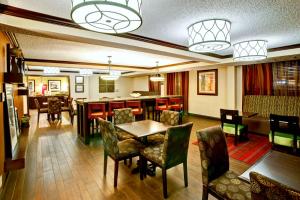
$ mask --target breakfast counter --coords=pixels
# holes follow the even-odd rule
[[[167,95],[163,96],[159,95],[154,95],[156,96],[151,96],[129,97],[110,98],[90,99],[78,99],[76,100],[77,108],[77,130],[78,136],[85,144],[89,144],[90,138],[90,124],[88,118],[88,104],[91,103],[107,103],[114,101],[124,101],[137,100],[141,101],[143,110],[143,113],[144,119],[150,118],[149,107],[151,107],[153,111],[154,110],[155,104],[155,99],[158,98],[169,98],[182,97],[179,95]],[[152,120],[154,117],[154,112],[152,112]]]

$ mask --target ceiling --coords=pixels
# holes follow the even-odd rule
[[[165,41],[185,46],[188,46],[186,28],[191,24],[197,21],[210,18],[223,18],[232,22],[232,31],[231,38],[233,44],[240,41],[254,39],[263,39],[268,41],[269,48],[273,48],[300,43],[300,11],[300,0],[205,0],[144,0],[142,7],[143,24],[140,29],[133,32],[135,34]],[[70,19],[71,4],[71,0],[21,0],[0,0],[0,2],[9,5],[58,17]],[[232,54],[232,48],[222,51],[216,53],[223,55]],[[145,64],[149,66],[154,64],[153,63]],[[103,60],[106,55],[100,60],[103,62]],[[114,62],[118,62],[116,59]]]
[[[112,56],[112,64],[119,65],[133,66],[140,67],[145,67],[150,68],[155,67],[157,61],[159,61],[159,65],[168,65],[178,63],[187,62],[188,60],[181,59],[172,57],[163,56],[155,54],[145,53],[137,51],[132,51],[123,49],[107,47],[78,42],[74,42],[62,40],[43,37],[22,34],[16,33],[16,37],[19,43],[25,58],[48,60],[61,61],[83,62],[90,63],[108,63],[108,56]]]

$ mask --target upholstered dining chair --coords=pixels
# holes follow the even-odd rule
[[[35,104],[36,107],[38,112],[37,123],[39,123],[40,114],[43,113],[47,113],[47,119],[49,120],[48,108],[41,108],[39,103],[38,99],[35,98],[34,100]]]
[[[114,109],[114,123],[115,125],[127,123],[134,122],[134,116],[131,108],[124,108],[120,109]],[[117,135],[119,140],[123,140],[133,138],[133,136],[121,130],[118,130],[117,128]]]
[[[197,135],[200,153],[202,173],[203,191],[202,199],[207,200],[209,192],[215,197],[219,199],[251,199],[250,185],[238,179],[238,175],[232,171],[229,170],[229,158],[225,136],[220,126],[216,126],[197,131]]]
[[[166,125],[175,126],[179,124],[179,121],[180,113],[176,111],[164,110],[161,115],[160,118],[160,122]],[[156,144],[160,144],[164,142],[164,134],[159,133],[157,134],[151,135],[147,137],[147,140],[150,145]]]
[[[299,190],[297,191],[282,184],[278,182],[260,174],[256,172],[250,172],[250,178],[251,188],[250,186],[251,192],[251,199],[254,200],[276,200],[274,199],[281,200],[299,200],[300,198],[300,192]]]
[[[57,119],[61,121],[62,120],[61,111],[61,100],[57,98],[48,98],[48,114],[50,115],[51,119],[51,120],[55,120],[55,115],[57,115]]]
[[[77,114],[77,110],[73,108],[75,107],[74,106],[73,103],[70,103],[69,105],[70,113],[70,118],[72,126],[74,122],[74,118]]]
[[[135,157],[140,155],[139,154],[140,150],[144,147],[141,143],[134,139],[128,139],[121,141],[118,140],[116,132],[114,126],[111,122],[99,118],[98,120],[100,125],[100,128],[102,133],[104,149],[104,175],[106,175],[107,167],[107,158],[108,156],[112,158],[113,159],[115,163],[114,174],[114,187],[117,187],[119,161],[126,160],[126,159]]]
[[[299,130],[300,132],[299,125],[299,117],[295,116],[284,116],[280,115],[270,114],[270,128],[269,139],[272,144],[272,148],[275,148],[275,145],[287,146],[292,148],[294,153],[296,153],[298,147],[299,149],[300,147],[300,135]]]
[[[190,135],[193,123],[189,123],[185,124],[171,127],[168,129],[164,138],[165,143],[147,147],[141,151],[140,160],[141,165],[140,170],[140,178],[142,181],[146,173],[146,166],[147,160],[151,162],[162,169],[163,189],[163,194],[164,198],[167,198],[167,170],[180,164],[183,164],[184,174],[184,179],[185,187],[189,186],[188,185],[187,161],[189,142]]]
[[[228,134],[234,135],[234,145],[236,145],[238,144],[238,140],[243,137],[246,138],[247,138],[248,126],[242,124],[242,118],[243,117],[239,116],[238,110],[234,110],[220,109],[221,121],[221,126],[223,131]]]

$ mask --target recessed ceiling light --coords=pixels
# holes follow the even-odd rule
[[[263,40],[253,40],[249,41],[245,41],[237,43],[233,45],[234,52],[233,57],[234,61],[251,61],[262,60],[267,58],[267,41]]]
[[[210,52],[227,49],[227,48],[231,46],[230,40],[230,36],[231,24],[229,21],[221,19],[212,19],[210,20],[205,20],[197,22],[193,24],[188,27],[188,34],[189,50],[195,52]]]
[[[98,32],[105,33],[111,33],[116,34],[129,32],[137,29],[141,26],[142,22],[141,11],[142,0],[124,0],[120,1],[112,0],[72,0],[72,6],[71,17],[74,22],[87,29]]]

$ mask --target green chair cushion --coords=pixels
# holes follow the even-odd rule
[[[277,144],[284,146],[291,147],[293,146],[293,135],[288,133],[280,132],[275,132],[274,139],[274,143]],[[297,148],[300,148],[300,136],[297,136]],[[270,130],[269,135],[269,141],[272,142],[272,133]]]
[[[223,131],[226,133],[235,135],[233,134],[235,134],[235,126],[234,124],[224,123],[223,127]],[[245,131],[246,131],[246,125],[239,124],[238,127],[238,129],[237,134],[239,135]]]

